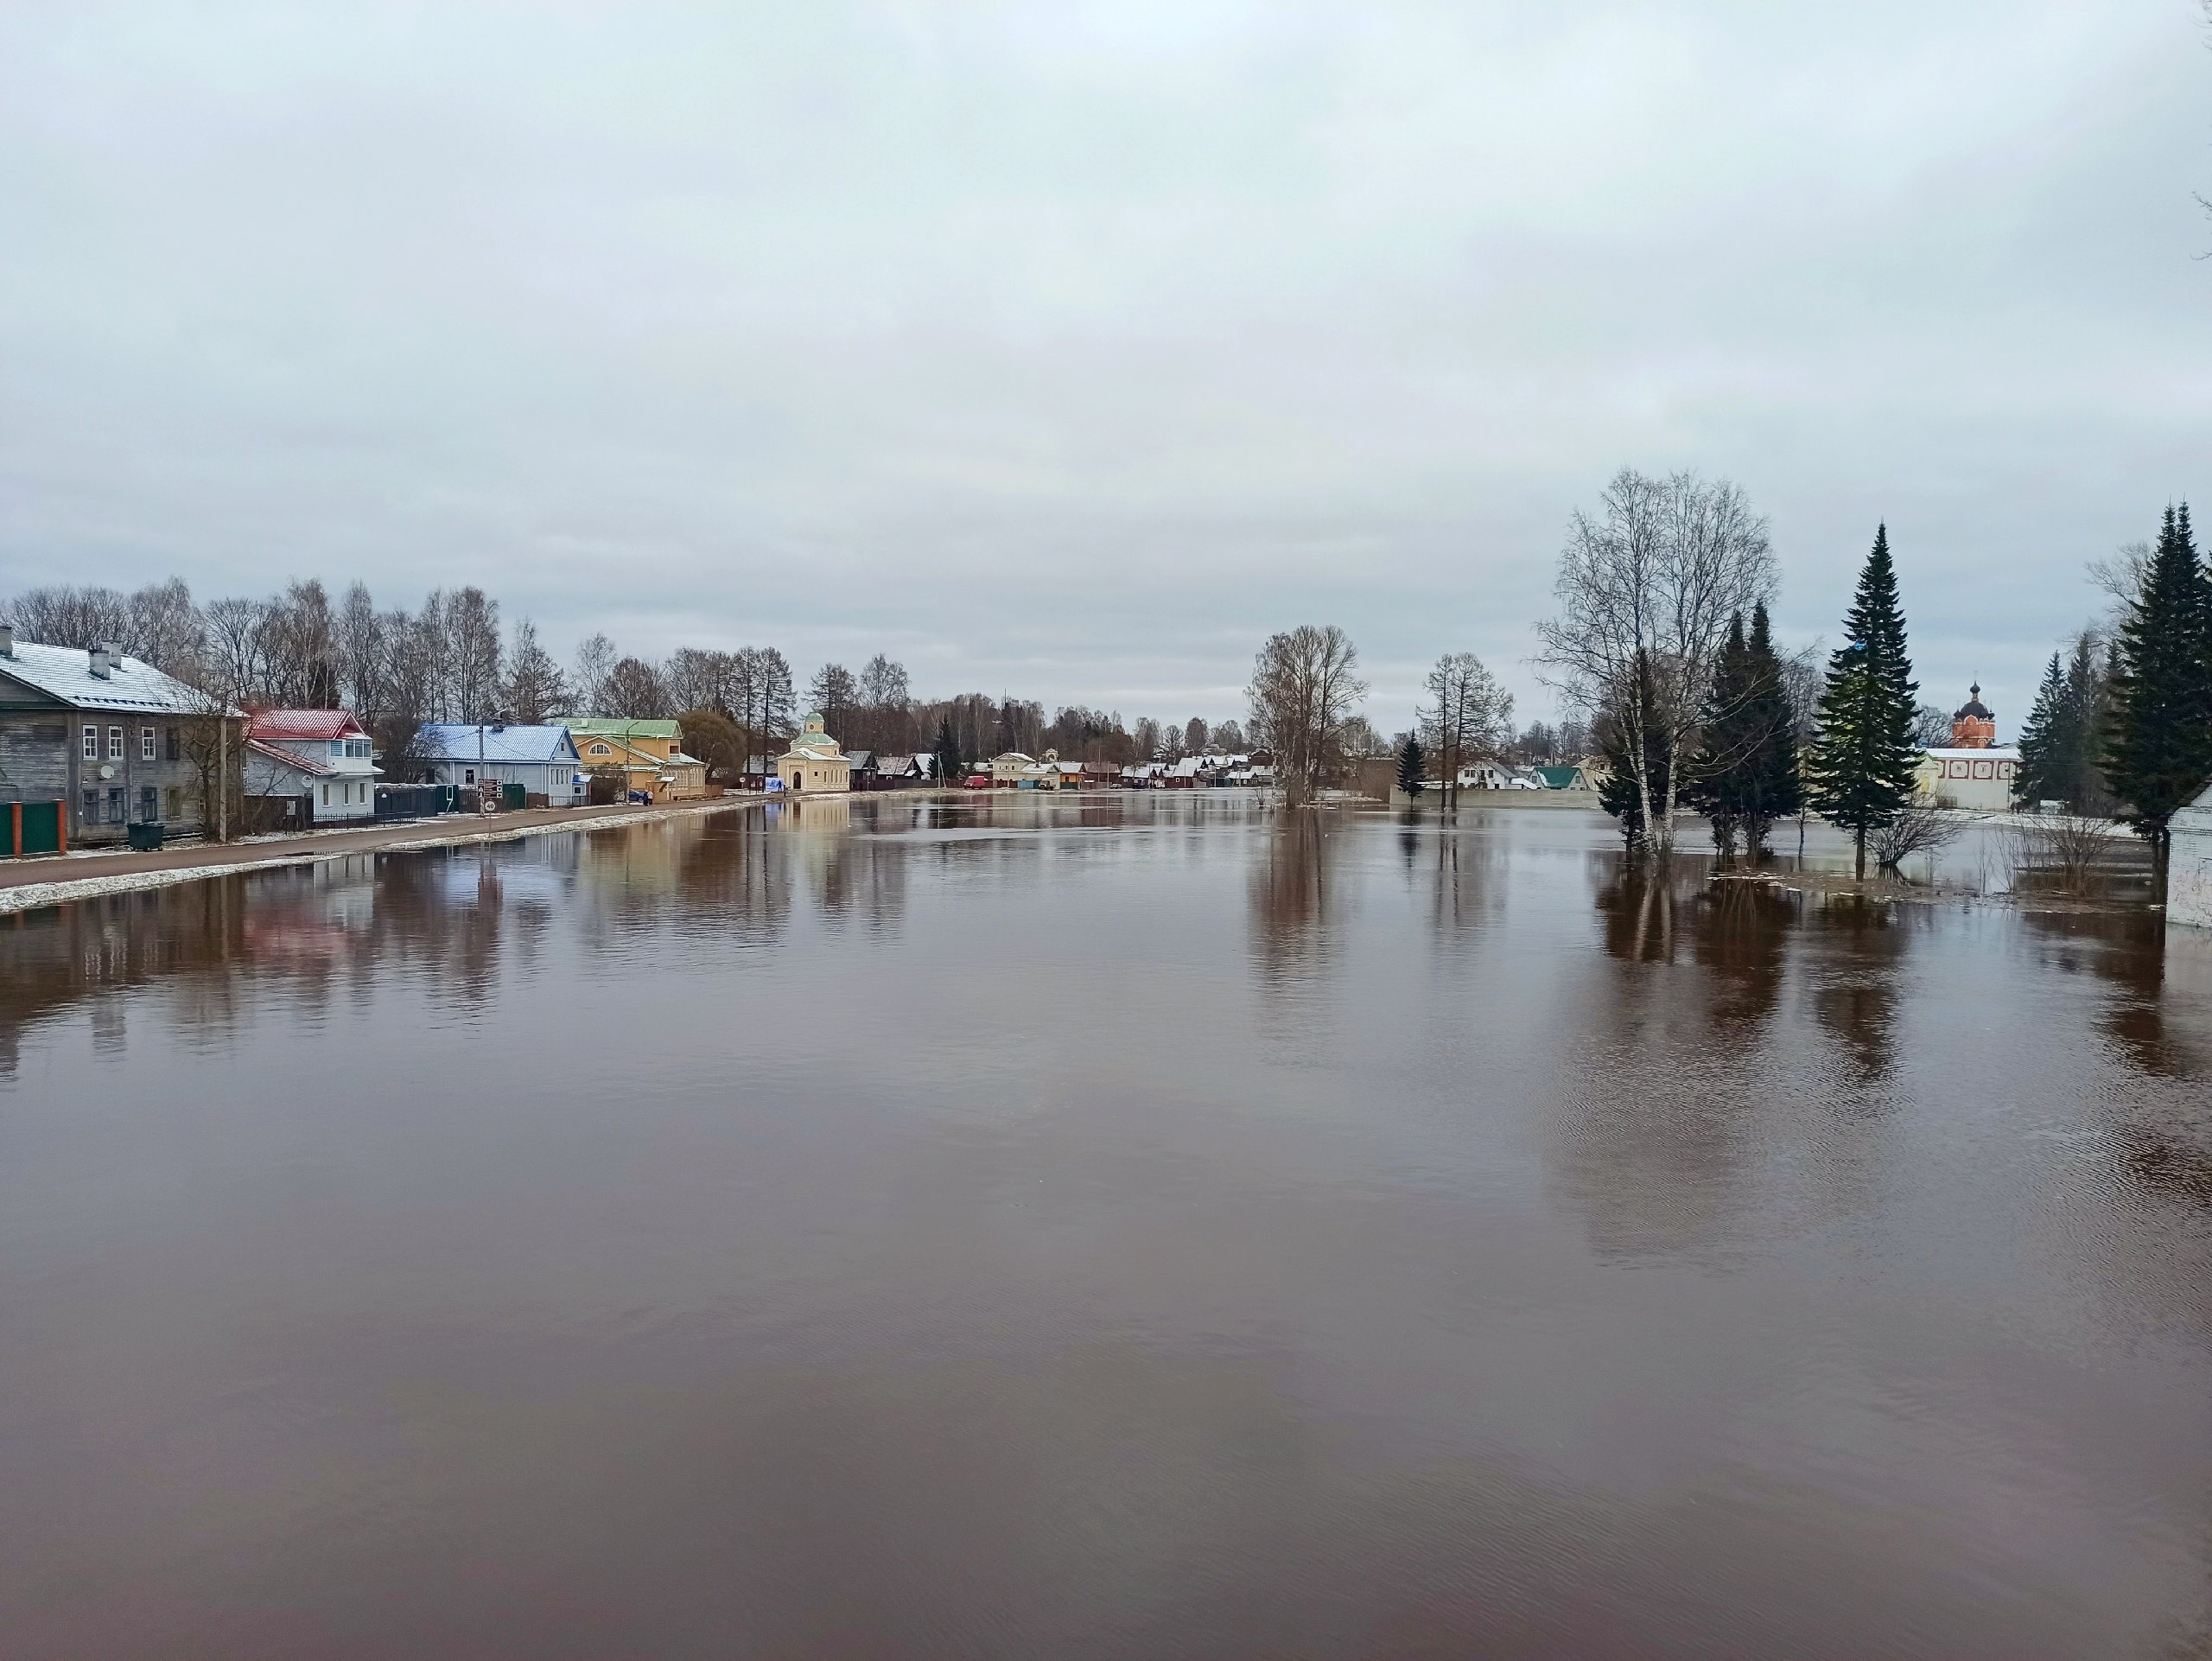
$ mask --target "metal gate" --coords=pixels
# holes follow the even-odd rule
[[[0,825],[0,852],[15,856],[61,853],[65,847],[66,824],[62,802],[8,803],[4,810],[5,824]]]

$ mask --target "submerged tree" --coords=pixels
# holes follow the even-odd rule
[[[1754,607],[1748,635],[1736,619],[1717,667],[1695,770],[1681,786],[1684,799],[1711,819],[1716,847],[1725,858],[1732,857],[1739,833],[1748,856],[1760,856],[1774,823],[1798,811],[1802,799],[1794,710],[1783,664],[1773,649],[1768,611],[1763,602]]]
[[[1357,675],[1357,649],[1339,627],[1307,625],[1272,636],[1257,654],[1248,691],[1255,738],[1274,753],[1287,805],[1299,806],[1336,777],[1343,761],[1347,726],[1369,688]]]
[[[2135,599],[2119,633],[2116,671],[2113,677],[2110,735],[2105,755],[2112,791],[2123,802],[2131,827],[2152,846],[2156,895],[2165,896],[2171,814],[2191,801],[2212,776],[2212,586],[2194,544],[2186,503],[2166,510],[2159,538]]]
[[[1415,735],[1408,734],[1399,754],[1397,767],[1397,785],[1408,797],[1419,797],[1425,786],[1426,760],[1422,747]]]
[[[1853,834],[1856,877],[1864,879],[1869,833],[1887,824],[1911,799],[1921,748],[1916,736],[1916,693],[1892,562],[1883,525],[1864,568],[1846,625],[1847,642],[1832,656],[1821,703],[1820,734],[1808,760],[1812,802],[1829,820]]]
[[[1617,718],[1610,708],[1600,711],[1594,731],[1604,770],[1599,783],[1599,806],[1619,821],[1624,840],[1632,855],[1656,843],[1646,814],[1647,802],[1675,800],[1675,756],[1662,725],[1646,723],[1638,746],[1627,722]],[[1647,662],[1640,659],[1634,666],[1630,686],[1622,688],[1618,702],[1624,704],[1639,697],[1652,697],[1651,672]]]
[[[1473,760],[1498,754],[1510,739],[1512,699],[1473,652],[1452,652],[1441,656],[1430,671],[1424,684],[1430,701],[1419,717],[1428,736],[1447,807],[1457,808],[1460,773]]]
[[[1638,797],[1638,818],[1651,845],[1662,854],[1671,850],[1673,817],[1680,782],[1671,761],[1694,746],[1717,661],[1727,640],[1730,619],[1769,596],[1775,569],[1765,523],[1738,486],[1685,473],[1658,480],[1624,468],[1609,483],[1597,512],[1575,514],[1555,583],[1559,612],[1539,627],[1547,661],[1572,697],[1605,712],[1620,729],[1618,759]],[[1662,757],[1669,762],[1663,780],[1646,761]]]

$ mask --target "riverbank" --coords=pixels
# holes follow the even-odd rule
[[[596,807],[529,810],[486,816],[461,815],[353,830],[333,829],[284,837],[261,837],[226,844],[194,843],[152,852],[83,850],[59,857],[0,863],[0,914],[245,872],[321,862],[368,853],[400,852],[515,840],[537,835],[608,828],[734,811],[766,800],[762,793],[749,793],[643,807],[624,804]]]

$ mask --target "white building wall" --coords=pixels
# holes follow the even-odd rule
[[[2190,806],[2177,813],[2171,823],[2171,834],[2166,912],[2167,920],[2212,929],[2212,789],[2208,789]]]

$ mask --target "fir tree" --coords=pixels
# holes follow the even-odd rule
[[[2157,894],[2164,897],[2171,814],[2190,802],[2212,775],[2212,584],[2196,551],[2186,504],[2169,508],[2140,592],[2120,632],[2106,759],[2111,789],[2125,805],[2133,830],[2152,844]]]
[[[1913,682],[1893,566],[1884,525],[1879,528],[1846,621],[1847,644],[1832,655],[1821,706],[1821,730],[1809,760],[1812,803],[1831,821],[1853,834],[1856,876],[1864,880],[1868,832],[1891,824],[1912,795],[1921,748],[1915,738],[1916,683]]]
[[[1426,760],[1423,749],[1415,735],[1409,734],[1398,755],[1397,786],[1409,797],[1416,797],[1423,791]]]
[[[1795,715],[1784,680],[1782,663],[1772,645],[1770,619],[1764,601],[1754,606],[1747,650],[1751,679],[1750,728],[1758,740],[1737,804],[1748,855],[1755,857],[1764,851],[1765,839],[1776,821],[1797,814],[1802,805],[1803,793]]]
[[[1715,849],[1725,863],[1733,859],[1737,830],[1741,820],[1740,805],[1751,768],[1756,765],[1759,735],[1753,723],[1753,671],[1741,613],[1732,615],[1728,637],[1719,654],[1703,713],[1700,746],[1694,767],[1687,769],[1680,793],[1684,803],[1709,818]]]
[[[2018,745],[2021,754],[2015,793],[2030,804],[2044,800],[2070,800],[2069,760],[2074,735],[2070,731],[2072,711],[2060,654],[2053,652],[2040,684],[2035,703],[2021,730]]]
[[[934,766],[938,782],[942,785],[959,782],[963,775],[963,759],[949,718],[942,718],[933,747]]]

